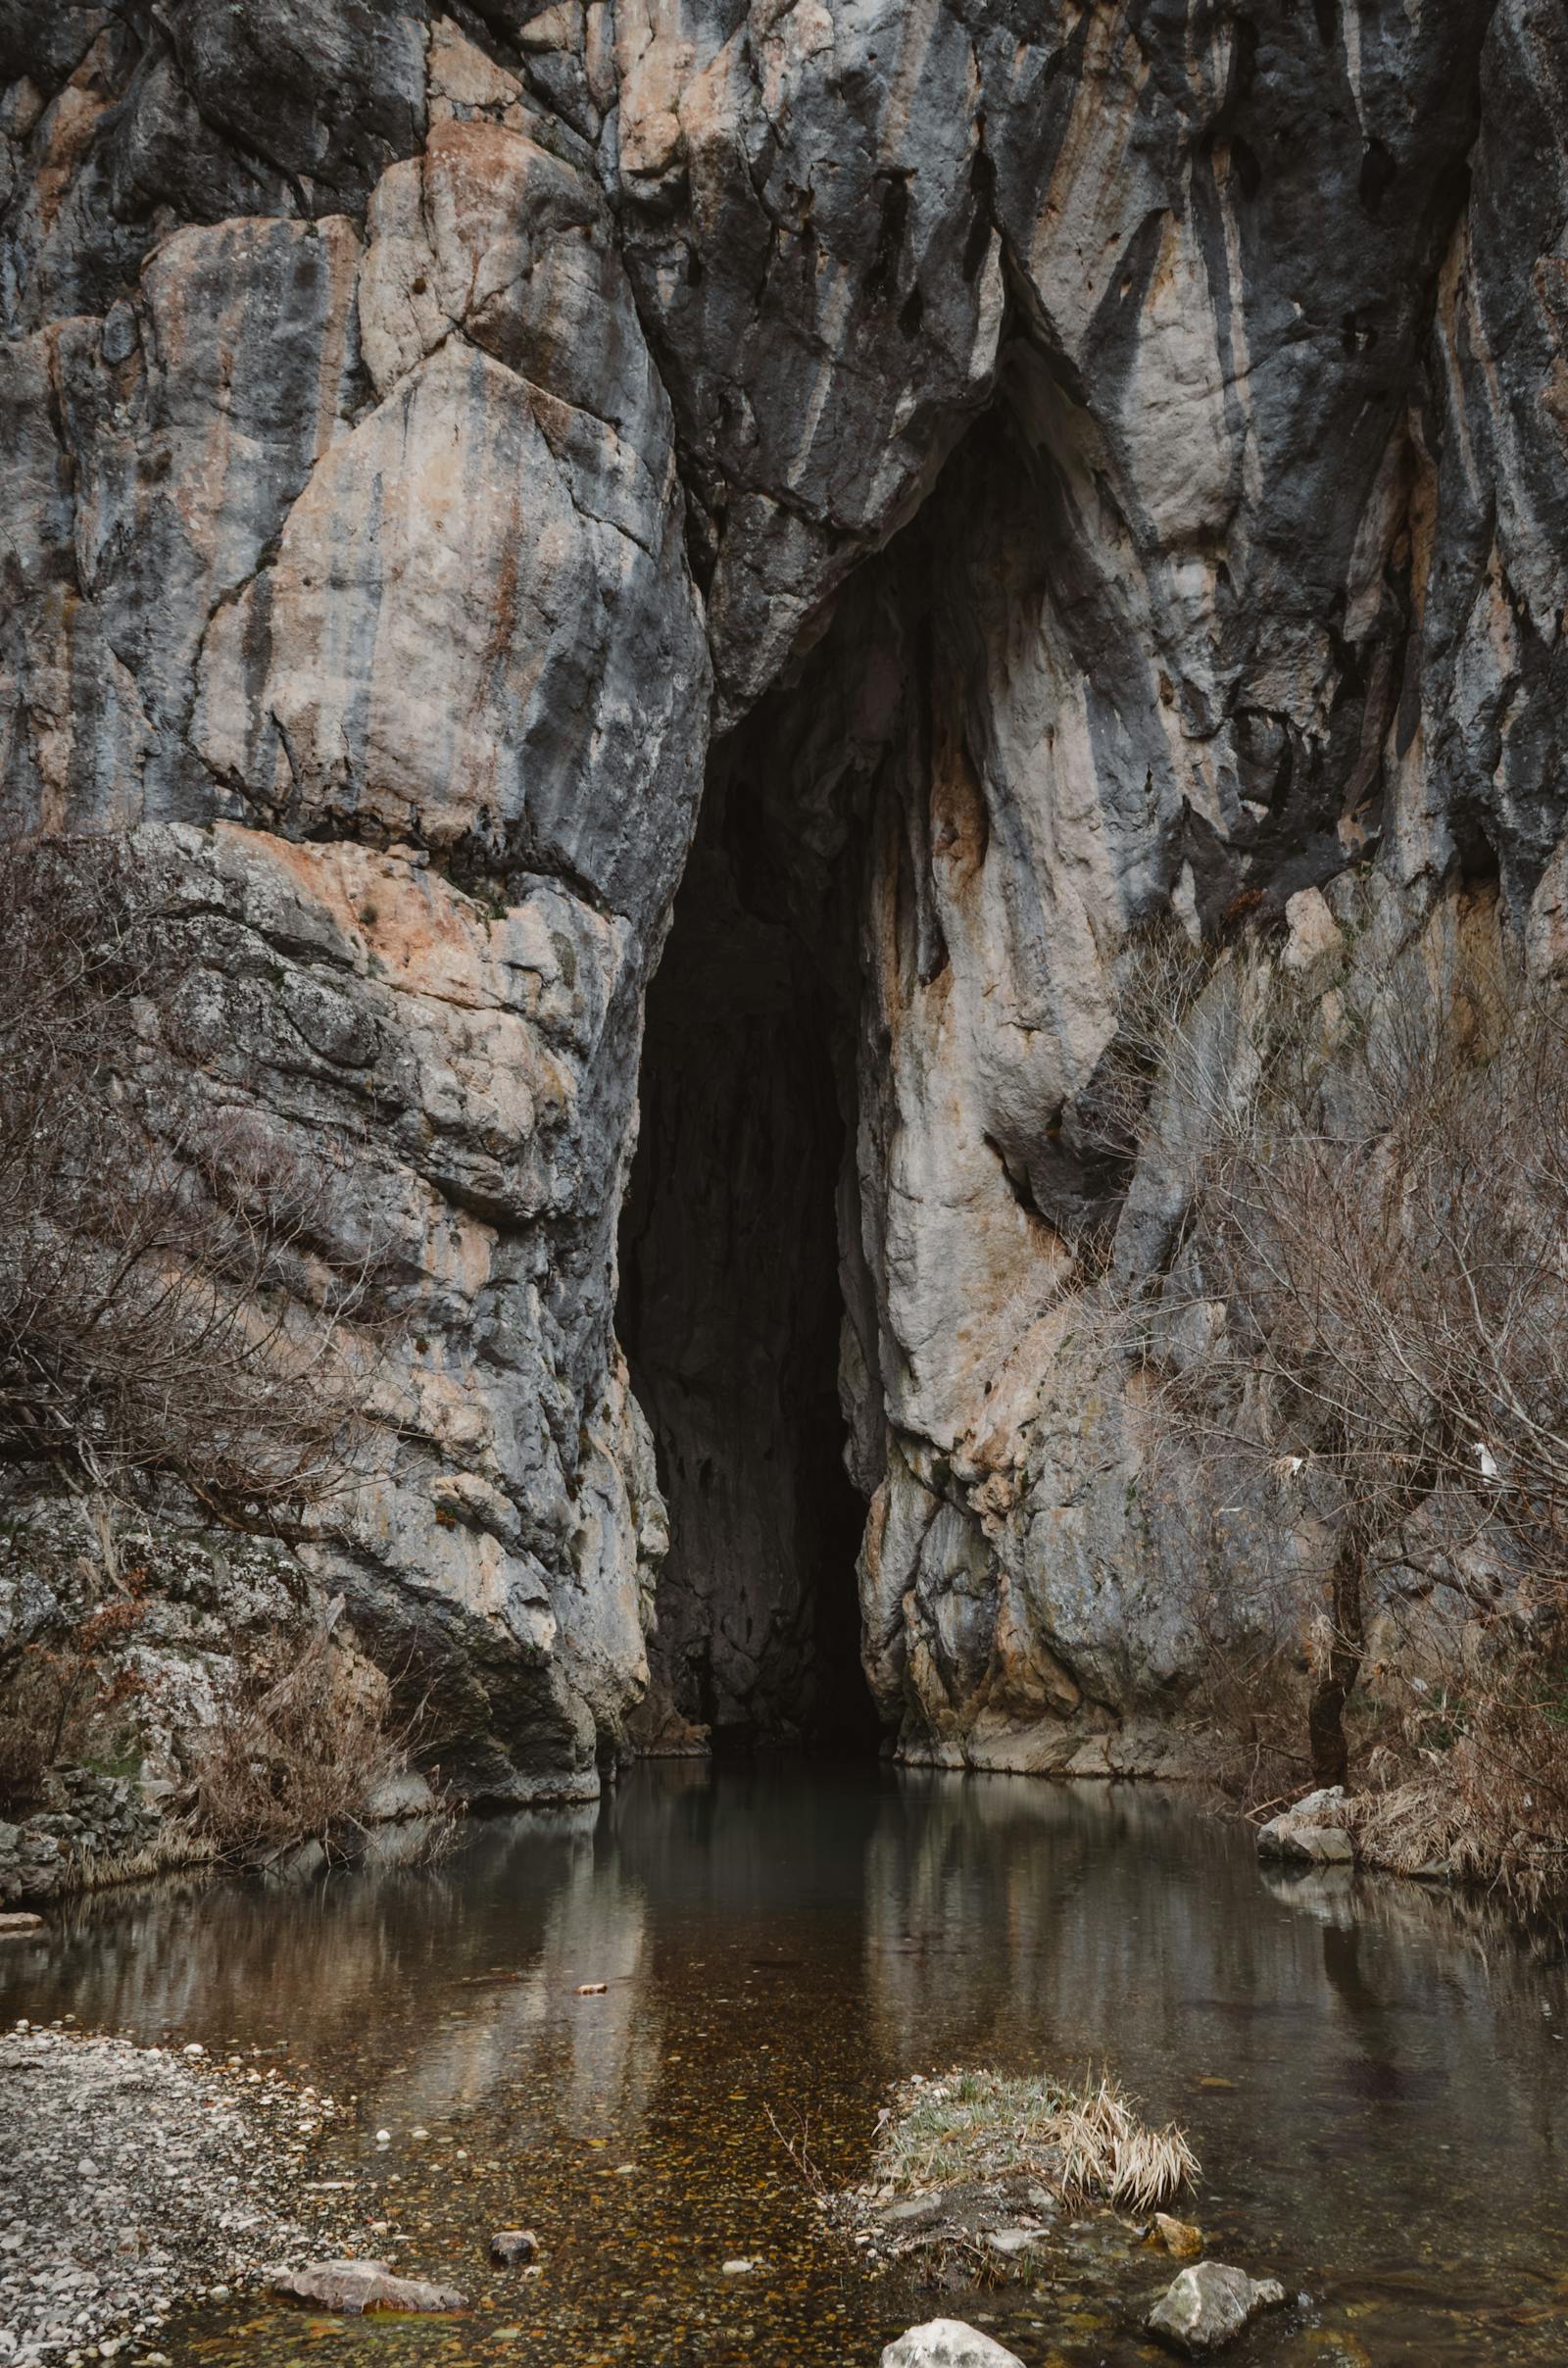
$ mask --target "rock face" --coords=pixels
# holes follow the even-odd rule
[[[641,1702],[645,1737],[828,1724],[854,1676],[853,1534],[864,1516],[858,1642],[878,1708],[911,1756],[1023,1767],[1155,1765],[1207,1646],[1298,1625],[1300,1554],[1277,1507],[1251,1506],[1222,1587],[1152,1476],[1139,1385],[1099,1322],[1105,1279],[1159,1276],[1181,1215],[1159,1149],[1118,1170],[1094,1122],[1131,946],[1163,913],[1198,933],[1286,914],[1301,964],[1432,979],[1458,931],[1523,925],[1540,970],[1568,970],[1563,817],[1568,580],[1568,30],[1546,0],[1460,0],[1441,10],[816,4],[173,0],[155,10],[0,5],[6,543],[0,557],[0,808],[8,830],[132,828],[179,883],[172,916],[187,975],[172,1053],[206,1095],[343,1162],[343,1238],[387,1242],[408,1346],[376,1391],[388,1451],[320,1566],[378,1660],[420,1670],[442,1771],[477,1798],[589,1795]],[[704,820],[653,998],[631,1216],[643,1018],[708,781]]]
[[[131,1859],[152,1840],[158,1822],[128,1780],[101,1775],[87,1767],[67,1767],[48,1777],[46,1803],[15,1823],[0,1821],[0,1900],[43,1899],[71,1886],[78,1862],[98,1856]]]

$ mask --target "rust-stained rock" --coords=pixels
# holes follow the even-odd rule
[[[1184,1110],[1156,1095],[1153,1147],[1130,1169],[1104,1130],[1119,1013],[1153,935],[1220,945],[1246,917],[1274,929],[1327,1040],[1517,925],[1539,977],[1568,975],[1563,715],[1568,712],[1568,300],[1561,13],[1519,0],[1385,11],[1192,12],[629,0],[448,17],[419,0],[172,0],[165,10],[14,9],[0,26],[0,827],[134,829],[167,877],[186,974],[166,1050],[201,1096],[342,1161],[344,1241],[388,1243],[406,1345],[372,1387],[386,1452],[316,1564],[382,1663],[437,1672],[430,1750],[460,1791],[498,1801],[592,1795],[634,1715],[662,1750],[749,1721],[800,1734],[856,1646],[848,1565],[860,1529],[859,1649],[880,1716],[915,1759],[1111,1777],[1163,1769],[1204,1655],[1298,1635],[1316,1514],[1230,1484],[1200,1514],[1151,1452],[1150,1384],[1108,1337],[1112,1306],[1159,1283],[1182,1252]],[[623,1260],[616,1240],[637,1133],[641,1024],[707,779],[707,821],[656,1018],[645,1177]],[[1188,1361],[1223,1337],[1228,1312],[1188,1273],[1158,1354]],[[747,1287],[703,1289],[667,1232],[696,1209]],[[671,1522],[617,1329],[617,1300],[659,1426],[678,1541],[654,1633]],[[1214,995],[1201,1019],[1207,1056],[1244,1059],[1255,1017]],[[1454,1589],[1419,1610],[1434,1649],[1468,1616]],[[838,1480],[833,1339],[852,1481]]]
[[[1153,2237],[1168,2254],[1180,2259],[1194,2258],[1202,2252],[1204,2240],[1200,2229],[1165,2213],[1156,2212],[1153,2221]]]

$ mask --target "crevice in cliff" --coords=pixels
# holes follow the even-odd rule
[[[870,1744],[876,1724],[861,1669],[856,1560],[866,1506],[846,1474],[838,1381],[841,1312],[836,1212],[853,1081],[852,1023],[769,884],[753,842],[760,786],[722,757],[716,764],[663,958],[650,989],[641,1076],[640,1139],[621,1231],[619,1323],[637,1396],[653,1429],[672,1542],[659,1584],[651,1696],[639,1719],[644,1744],[671,1743],[694,1725],[709,1728],[714,1750],[757,1742]]]

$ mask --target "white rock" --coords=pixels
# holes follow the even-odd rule
[[[1288,899],[1285,909],[1288,936],[1283,958],[1284,967],[1299,975],[1322,957],[1342,951],[1345,940],[1320,889],[1313,887],[1301,891]]]
[[[982,2332],[962,2322],[940,2318],[911,2329],[883,2350],[880,2368],[1023,2368],[1016,2355]]]
[[[1285,2292],[1277,2280],[1255,2281],[1234,2266],[1207,2260],[1183,2270],[1156,2303],[1146,2324],[1150,2333],[1194,2356],[1209,2353],[1234,2341],[1262,2310],[1284,2304]]]
[[[1354,1845],[1348,1833],[1341,1827],[1305,1820],[1297,1812],[1288,1812],[1267,1822],[1259,1831],[1256,1842],[1259,1856],[1315,1865],[1345,1864],[1354,1862]]]

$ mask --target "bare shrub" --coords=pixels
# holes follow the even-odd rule
[[[1441,984],[1415,966],[1363,1010],[1348,973],[1330,1002],[1311,992],[1260,942],[1232,951],[1202,998],[1157,1036],[1167,1108],[1177,1109],[1187,1209],[1166,1275],[1141,1297],[1129,1319],[1136,1350],[1158,1379],[1159,1415],[1186,1457],[1212,1481],[1250,1465],[1296,1521],[1325,1538],[1322,1614],[1306,1644],[1312,1665],[1306,1742],[1312,1783],[1343,1784],[1349,1769],[1346,1707],[1362,1672],[1374,1581],[1386,1575],[1458,1588],[1479,1627],[1496,1632],[1493,1676],[1477,1673],[1459,1791],[1475,1818],[1506,1734],[1524,1798],[1551,1793],[1561,1732],[1521,1710],[1543,1654],[1553,1650],[1568,1604],[1568,1019],[1561,997],[1534,988],[1504,951],[1484,958],[1473,940]],[[1470,1857],[1497,1869],[1507,1856],[1494,1819]],[[1444,1780],[1461,1774],[1450,1750]]]
[[[389,1728],[384,1700],[348,1669],[325,1623],[304,1640],[281,1638],[236,1673],[215,1728],[204,1739],[195,1779],[194,1825],[217,1854],[246,1863],[262,1862],[304,1841],[317,1840],[330,1850],[345,1847],[362,1826],[376,1790],[406,1764],[410,1734]]]
[[[829,2179],[812,2149],[810,2115],[806,2108],[793,2108],[794,2129],[786,2131],[771,2103],[764,2103],[764,2115],[774,2136],[789,2159],[802,2185],[819,2201],[825,2201],[831,2195]]]
[[[1196,1669],[1186,1712],[1204,1732],[1211,1787],[1250,1815],[1270,1813],[1310,1781],[1310,1759],[1303,1728],[1298,1653],[1291,1632],[1291,1604],[1283,1588],[1273,1588],[1251,1567],[1246,1582],[1255,1619],[1249,1632],[1235,1618],[1238,1543],[1218,1530],[1211,1505],[1196,1501],[1172,1482],[1161,1485],[1164,1521],[1173,1535],[1185,1531],[1191,1559],[1200,1573],[1184,1606],[1195,1651]],[[1191,1470],[1181,1474],[1190,1489]]]
[[[326,1139],[304,1136],[231,1102],[220,1084],[178,1055],[177,997],[189,987],[192,944],[175,876],[127,838],[49,837],[0,850],[0,906],[8,919],[7,962],[0,974],[0,1483],[16,1498],[59,1486],[80,1501],[101,1552],[61,1559],[24,1639],[0,1651],[0,1797],[34,1798],[50,1765],[79,1751],[82,1733],[135,1683],[116,1654],[140,1617],[142,1577],[121,1572],[113,1545],[113,1506],[132,1502],[177,1520],[191,1508],[233,1529],[291,1540],[333,1533],[344,1496],[371,1469],[375,1432],[365,1413],[391,1327],[380,1297],[385,1248],[343,1158]],[[318,1752],[320,1799],[311,1801],[303,1775],[284,1787],[293,1816],[328,1825],[371,1745],[352,1719]],[[282,1750],[306,1761],[310,1656],[295,1699],[285,1685],[270,1706]]]
[[[1210,943],[1195,944],[1173,916],[1164,913],[1133,931],[1115,963],[1114,984],[1116,1027],[1081,1102],[1081,1122],[1097,1156],[1129,1170],[1148,1142],[1152,1102],[1168,1070],[1172,1048],[1191,1028],[1199,1003],[1221,956]]]
[[[8,1813],[33,1805],[41,1796],[43,1779],[58,1753],[62,1738],[54,1689],[39,1681],[43,1674],[31,1655],[13,1669],[0,1695],[0,1812]]]
[[[1406,1874],[1440,1872],[1462,1880],[1498,1885],[1509,1898],[1533,1911],[1561,1910],[1568,1898],[1568,1657],[1556,1644],[1508,1657],[1479,1684],[1439,1687],[1411,1699],[1399,1720],[1398,1737],[1368,1753],[1370,1784],[1340,1811],[1369,1862]]]
[[[128,1588],[81,1617],[64,1622],[46,1641],[30,1640],[0,1654],[0,1808],[25,1807],[39,1801],[49,1769],[77,1758],[91,1725],[134,1699],[140,1685],[132,1669],[114,1665],[114,1654],[134,1633],[144,1613],[143,1572],[137,1571]]]
[[[324,1147],[303,1155],[251,1113],[221,1107],[162,1051],[160,1027],[176,983],[168,904],[157,876],[125,840],[46,839],[0,856],[0,900],[12,928],[0,1017],[0,1464],[48,1468],[70,1483],[122,1495],[172,1480],[221,1521],[281,1535],[344,1486],[364,1452],[365,1318],[377,1262],[375,1250],[341,1250],[349,1180]]]

